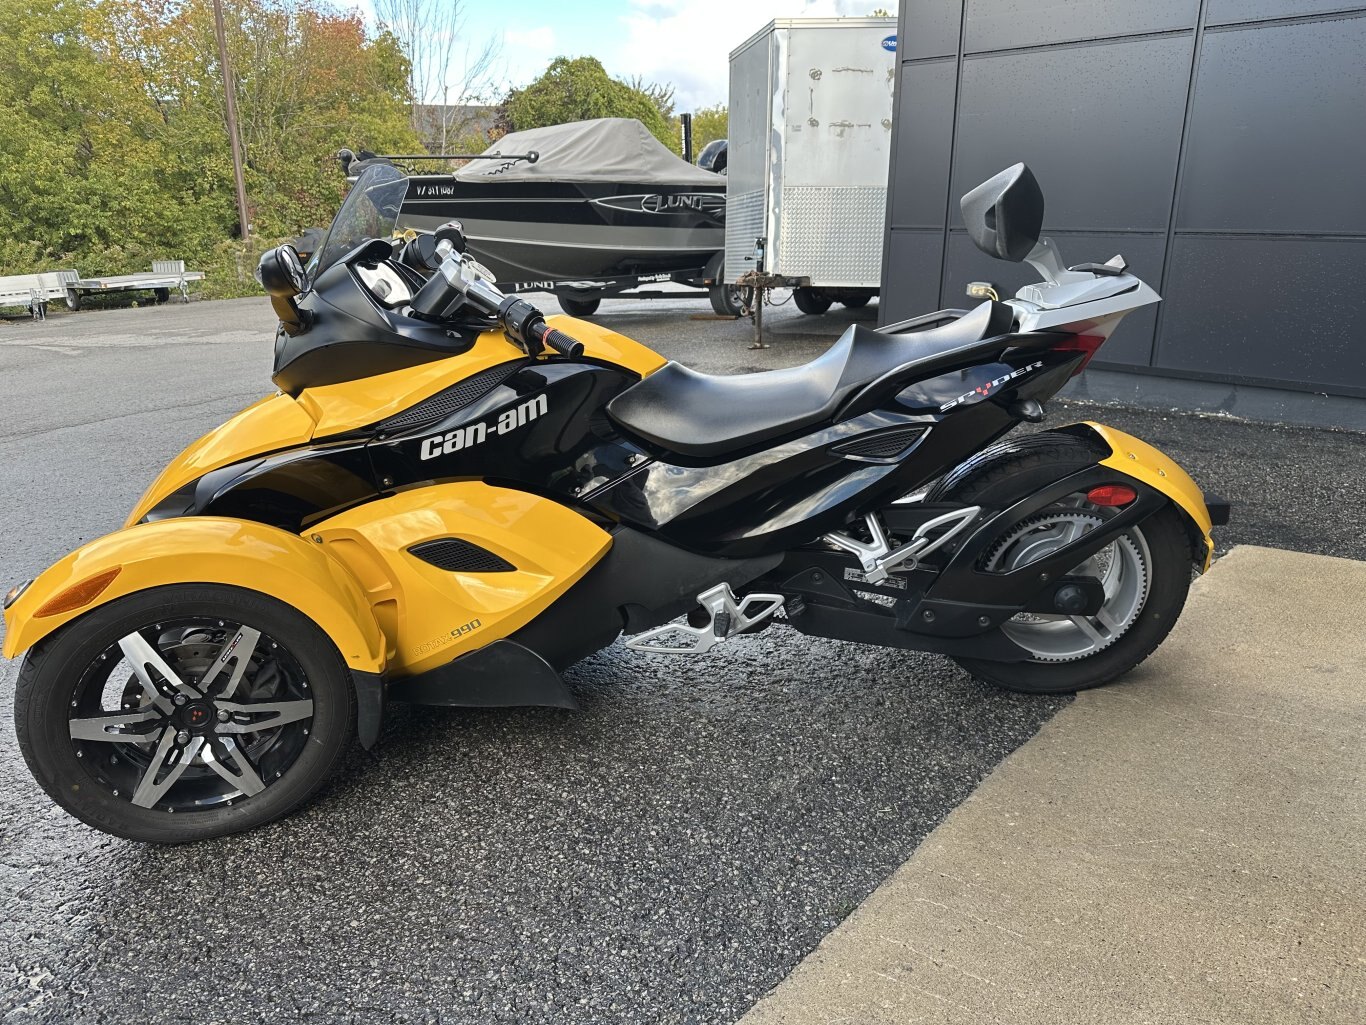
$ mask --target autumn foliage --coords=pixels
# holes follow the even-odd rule
[[[145,268],[153,258],[180,257],[198,266],[220,264],[238,227],[210,0],[0,0],[0,274],[73,266],[90,275]],[[419,145],[408,124],[407,63],[391,35],[371,35],[356,12],[342,13],[315,0],[233,0],[225,6],[254,236],[265,241],[328,223],[346,187],[333,155],[342,146],[409,152]]]

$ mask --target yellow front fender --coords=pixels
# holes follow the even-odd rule
[[[1133,436],[1099,423],[1087,421],[1074,426],[1087,430],[1109,448],[1112,453],[1099,463],[1128,475],[1168,496],[1187,516],[1203,541],[1204,551],[1203,571],[1209,569],[1214,547],[1211,535],[1212,523],[1203,493],[1186,471],[1163,452]]]
[[[215,583],[255,590],[285,602],[313,620],[333,641],[350,669],[377,674],[385,669],[385,642],[368,601],[352,574],[319,546],[297,535],[262,524],[220,517],[194,517],[163,520],[129,527],[95,540],[70,554],[40,575],[5,612],[4,656],[12,659],[58,628],[101,605],[135,592],[169,584]],[[83,605],[53,615],[38,615],[45,605],[77,586],[108,574],[117,571],[105,588]]]

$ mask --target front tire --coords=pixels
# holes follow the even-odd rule
[[[355,702],[349,672],[333,644],[314,623],[287,605],[254,591],[208,584],[166,586],[132,594],[89,612],[42,641],[28,653],[16,683],[15,718],[20,749],[37,782],[56,803],[87,825],[117,836],[150,843],[182,843],[240,832],[285,816],[312,797],[324,784],[348,748],[355,729]]]
[[[1010,663],[960,657],[954,660],[975,677],[1008,690],[1042,694],[1068,693],[1107,684],[1128,672],[1149,656],[1171,631],[1185,603],[1191,579],[1192,556],[1189,538],[1179,512],[1169,505],[1125,533],[1072,572],[1102,576],[1107,602],[1098,617],[1075,617],[1020,614],[1001,627],[1008,637],[1032,653],[1028,661]],[[1071,435],[1040,434],[986,451],[961,473],[950,474],[927,498],[931,501],[952,501],[998,508],[1007,507],[1067,473],[1093,465],[1098,455],[1086,442]],[[1080,493],[1043,511],[997,541],[984,557],[993,569],[1013,569],[1042,557],[1114,512],[1088,504]]]

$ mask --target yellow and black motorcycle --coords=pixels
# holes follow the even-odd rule
[[[598,325],[542,315],[525,300],[503,295],[465,249],[458,224],[403,242],[390,237],[408,182],[394,167],[374,166],[360,178],[307,268],[288,245],[265,254],[259,273],[280,317],[273,379],[278,390],[190,446],[153,483],[119,531],[85,545],[5,597],[5,657],[27,652],[15,699],[18,739],[38,783],[68,812],[100,830],[143,841],[180,842],[243,830],[290,812],[320,787],[354,737],[375,743],[387,699],[458,706],[576,705],[559,671],[625,633],[633,650],[695,654],[779,622],[803,634],[947,654],[978,677],[1009,689],[1057,693],[1106,683],[1145,659],[1174,625],[1195,567],[1208,567],[1211,524],[1227,517],[1170,458],[1101,424],[1081,423],[998,443],[1017,424],[1042,420],[1044,403],[1084,366],[1126,313],[1159,299],[1117,259],[1067,269],[1041,231],[1043,199],[1029,169],[1017,164],[963,197],[963,214],[972,239],[994,257],[1031,263],[1044,279],[1009,300],[936,313],[876,330],[854,325],[817,360],[794,369],[719,378],[696,373]]]

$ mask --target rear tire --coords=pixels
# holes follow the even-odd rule
[[[851,309],[862,308],[868,305],[872,298],[872,295],[859,295],[840,300],[843,306]]]
[[[166,586],[138,592],[96,608],[38,643],[26,656],[15,687],[15,721],[20,750],[37,782],[58,805],[86,824],[113,835],[144,842],[175,844],[241,832],[285,816],[311,798],[332,774],[354,737],[356,710],[350,673],[332,642],[311,620],[279,601],[250,590],[205,584]],[[138,637],[188,683],[207,677],[219,650],[226,665],[234,650],[247,653],[237,681],[224,669],[203,690],[216,696],[185,702],[163,678],[158,687],[165,714],[137,680],[122,645]],[[111,713],[133,721],[92,738],[84,727]],[[260,634],[225,645],[215,626],[226,635],[247,627]],[[308,708],[290,720],[285,714],[291,704]],[[283,724],[270,728],[262,715],[280,718]],[[137,731],[140,743],[112,730]]]
[[[594,297],[585,299],[577,298],[566,295],[557,295],[556,299],[561,308],[567,315],[578,318],[589,317],[598,311],[601,301],[601,297]]]
[[[751,291],[732,284],[721,284],[708,287],[708,296],[714,311],[718,316],[741,317],[748,302]]]
[[[976,678],[1008,690],[1039,694],[1068,693],[1099,686],[1117,679],[1145,660],[1168,635],[1184,606],[1191,579],[1192,558],[1189,537],[1179,512],[1169,505],[1122,535],[1109,549],[1112,560],[1122,555],[1117,546],[1125,542],[1147,574],[1146,597],[1121,633],[1091,654],[1054,661],[1038,657],[1017,664],[959,657],[954,660]],[[998,445],[951,473],[926,498],[930,501],[952,501],[1000,508],[1008,506],[1061,476],[1093,464],[1100,454],[1081,438],[1049,432]],[[1057,507],[1056,516],[1075,516],[1085,511],[1097,516],[1105,512],[1088,505]],[[1012,640],[1028,636],[1030,625],[1027,618]],[[1019,616],[1002,627],[1009,633]]]
[[[800,287],[793,290],[793,300],[798,309],[804,314],[813,315],[821,315],[828,311],[832,304],[832,300],[813,289],[808,287]]]

